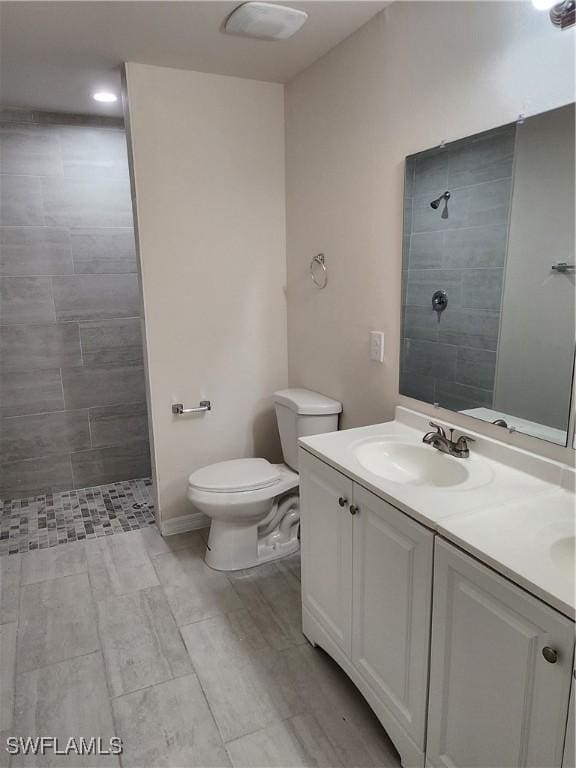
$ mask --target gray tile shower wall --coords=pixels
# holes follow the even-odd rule
[[[140,321],[140,304],[125,137],[121,122],[11,110],[0,111],[0,498],[12,498],[105,484],[150,475],[150,464]]]
[[[504,269],[505,265],[512,184],[515,125],[509,125],[408,159],[406,168],[404,236],[402,335],[400,390],[403,394],[455,410],[492,405]],[[443,289],[448,294],[448,305],[439,318],[431,306],[433,292]],[[443,201],[435,211],[429,203],[448,190],[451,194],[448,204],[448,218],[442,218]]]

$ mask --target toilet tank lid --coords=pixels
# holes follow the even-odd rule
[[[275,403],[283,405],[289,408],[299,414],[306,415],[328,415],[337,414],[342,411],[342,404],[336,400],[315,392],[302,388],[288,388],[274,393],[273,398]]]

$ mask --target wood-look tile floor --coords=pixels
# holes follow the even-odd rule
[[[0,768],[20,766],[132,766],[272,768],[400,766],[399,759],[389,739],[361,695],[335,663],[319,649],[312,648],[301,633],[299,556],[231,574],[216,573],[204,564],[204,532],[181,534],[164,540],[153,525],[142,530],[0,558]],[[124,743],[121,756],[8,756],[5,750],[7,736],[56,736],[63,744],[71,737],[120,737]]]

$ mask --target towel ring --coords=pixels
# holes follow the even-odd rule
[[[310,266],[310,270],[311,278],[314,284],[320,289],[324,289],[326,286],[328,281],[327,268],[325,262],[325,255],[321,253],[314,256],[311,261]],[[323,271],[323,275],[321,276],[320,280],[318,280],[314,270],[314,265],[319,264]]]

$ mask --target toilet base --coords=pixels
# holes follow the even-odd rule
[[[299,551],[300,543],[298,536],[296,536],[293,540],[286,542],[278,543],[274,548],[268,545],[258,546],[258,564],[280,559]]]
[[[259,524],[240,524],[235,522],[212,520],[205,557],[206,564],[213,569],[221,571],[234,571],[254,567],[260,564],[285,557],[298,551],[300,544],[298,536],[299,522],[298,495],[291,495],[280,504],[275,506],[268,517]],[[276,515],[280,514],[280,520]]]

